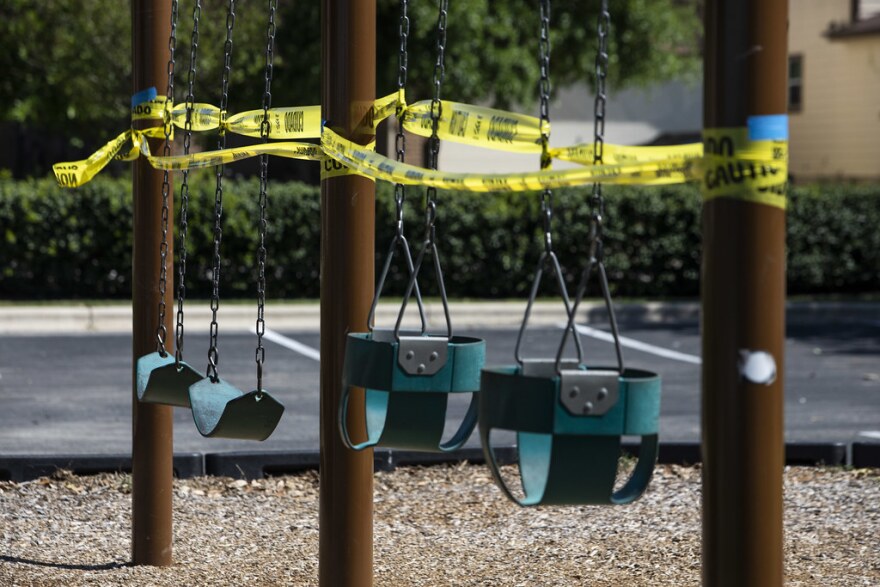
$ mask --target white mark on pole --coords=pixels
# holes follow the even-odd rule
[[[739,359],[738,364],[740,375],[746,380],[752,383],[766,385],[770,385],[776,380],[777,374],[777,369],[775,360],[771,354],[765,351],[753,351],[742,348],[739,352]]]
[[[692,364],[701,365],[701,359],[699,356],[687,354],[642,342],[626,337],[618,337],[622,346],[670,359]],[[613,343],[614,339],[612,334],[607,332],[583,325],[576,325],[577,331],[581,334],[600,340]],[[566,325],[560,325],[563,329]]]
[[[860,431],[857,435],[862,436],[869,438],[878,439],[880,439],[880,431]]]
[[[318,350],[281,334],[269,329],[265,329],[264,338],[281,346],[291,350],[306,357],[320,362],[320,354]],[[255,328],[251,327],[251,332],[255,333]]]

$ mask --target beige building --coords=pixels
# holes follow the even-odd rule
[[[789,31],[790,172],[796,182],[827,179],[880,180],[880,0],[790,0]],[[702,86],[699,81],[691,83],[671,80],[648,87],[610,91],[607,109],[606,139],[611,143],[634,145],[699,141],[702,124]],[[593,96],[584,83],[561,90],[551,108],[552,129],[551,145],[558,146],[591,140]],[[512,154],[445,142],[440,152],[440,167],[448,171],[504,173],[536,168],[538,162],[536,156]],[[564,162],[554,167],[565,168]]]
[[[819,179],[880,179],[880,0],[790,0],[789,64],[790,172],[796,181]]]

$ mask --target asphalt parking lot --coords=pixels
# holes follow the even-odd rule
[[[116,454],[131,451],[131,337],[125,334],[42,335],[36,336],[7,335],[0,338],[0,454]],[[880,440],[880,320],[789,322],[786,339],[785,428],[787,442],[867,442]],[[319,444],[319,372],[317,331],[271,331],[267,345],[266,388],[287,407],[283,418],[273,437],[262,443],[202,438],[194,428],[189,410],[175,409],[174,447],[176,452],[208,452],[247,450],[316,450]],[[662,375],[661,441],[700,441],[700,331],[695,319],[671,323],[625,322],[620,327],[626,338],[624,352],[628,366],[656,371]],[[254,335],[241,332],[221,332],[220,374],[244,390],[255,386]],[[512,363],[517,331],[509,327],[462,329],[459,333],[487,340],[487,365]],[[613,364],[613,346],[608,342],[607,324],[594,323],[584,327],[584,348],[590,364]],[[528,355],[552,356],[562,328],[545,325],[530,331],[526,344]],[[206,366],[206,335],[196,334],[186,341],[187,360],[201,371]],[[458,420],[464,411],[464,403],[456,403],[450,411],[450,420]],[[468,446],[479,446],[475,435]]]

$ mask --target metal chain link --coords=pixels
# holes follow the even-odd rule
[[[598,46],[595,63],[596,87],[596,93],[594,105],[594,165],[603,165],[606,100],[607,102],[606,86],[607,70],[609,58],[608,47],[608,37],[610,26],[610,14],[608,6],[608,0],[602,0],[597,25]],[[594,183],[590,200],[591,212],[591,245],[590,256],[598,262],[602,262],[604,255],[602,236],[604,216],[604,201],[601,183]]]
[[[267,193],[268,175],[268,155],[264,154],[260,158],[259,228],[258,273],[257,287],[258,293],[258,307],[256,324],[257,344],[255,355],[255,359],[257,367],[257,381],[256,390],[259,395],[262,391],[263,367],[265,359],[265,350],[262,341],[265,331],[265,320],[266,256],[267,209],[268,199]],[[277,7],[277,0],[269,0],[269,19],[267,33],[266,60],[265,71],[265,90],[263,96],[263,120],[261,124],[261,138],[264,143],[268,142],[270,133],[269,110],[271,106],[271,85],[273,73],[275,34],[276,30],[275,18]]]
[[[399,95],[403,96],[407,81],[408,65],[408,57],[407,46],[410,22],[408,16],[408,0],[400,0],[399,38],[398,71],[398,85]],[[406,150],[406,139],[403,125],[404,105],[399,102],[396,113],[397,129],[395,144],[397,161],[404,162]],[[394,194],[396,209],[396,236],[403,237],[405,188],[403,184],[397,183],[394,190]]]
[[[189,191],[188,176],[188,170],[183,170],[180,195],[181,205],[179,223],[177,305],[175,332],[175,359],[176,365],[179,369],[183,358],[184,334],[184,304],[186,296],[186,286],[185,281],[187,256],[188,210]],[[192,121],[195,101],[194,92],[194,87],[197,68],[197,59],[199,39],[199,24],[201,13],[201,1],[196,0],[193,10],[193,26],[190,49],[190,59],[187,79],[186,114],[184,126],[184,154],[189,154],[191,145],[192,131]]]
[[[550,75],[550,0],[542,0],[540,6],[541,30],[539,43],[540,59],[539,102],[541,129],[542,152],[540,165],[542,170],[550,168],[552,160],[549,151],[549,134],[550,122],[549,115],[551,90]],[[551,189],[545,189],[541,196],[541,206],[545,251],[550,253],[553,249],[551,228],[552,222],[553,195]]]
[[[169,203],[171,189],[169,171],[165,170],[163,174],[161,223],[162,239],[160,245],[160,265],[158,319],[157,330],[157,350],[163,358],[167,356],[166,344],[167,334],[167,328],[165,324],[166,312],[168,237]],[[176,34],[178,15],[178,0],[172,0],[170,23],[171,30],[169,38],[169,58],[166,71],[167,77],[166,95],[167,99],[163,120],[164,128],[164,139],[163,156],[171,156],[171,137],[172,129],[169,109],[174,97],[174,84],[175,54],[177,41]]]
[[[429,147],[428,168],[436,170],[438,166],[440,140],[438,135],[440,118],[442,113],[441,94],[441,89],[445,76],[445,51],[447,35],[448,0],[440,0],[437,27],[437,37],[436,41],[437,55],[433,75],[433,85],[434,89],[431,104],[432,133],[429,139]],[[428,235],[427,239],[429,244],[433,246],[435,242],[436,201],[437,191],[435,187],[428,187],[426,191],[426,224]]]
[[[619,372],[623,373],[625,368],[622,347],[603,257],[602,233],[604,217],[604,202],[601,183],[595,183],[590,201],[591,213],[590,257],[581,275],[573,307],[569,316],[569,321],[557,354],[557,370],[560,364],[563,348],[569,331],[573,331],[577,342],[577,333],[574,327],[577,310],[586,292],[590,276],[595,270],[608,314]],[[598,44],[595,64],[596,84],[596,95],[594,107],[594,165],[601,165],[603,161],[605,120],[607,66],[609,61],[608,46],[608,37],[610,26],[610,13],[608,7],[608,0],[602,0],[597,25]]]
[[[556,370],[559,371],[561,358],[569,333],[573,334],[578,361],[583,362],[583,351],[579,336],[571,323],[573,312],[561,266],[553,249],[551,227],[553,209],[552,190],[546,189],[541,194],[541,207],[544,237],[544,249],[538,261],[524,315],[517,338],[514,353],[516,361],[522,366],[525,361],[521,350],[533,306],[539,291],[543,276],[545,271],[550,271],[555,278],[569,321],[562,338],[556,360]],[[550,119],[549,115],[551,91],[550,74],[550,55],[551,51],[550,32],[551,4],[550,0],[540,0],[539,64],[540,76],[538,87],[542,144],[541,169],[549,169],[551,165],[549,145]]]
[[[210,326],[210,344],[208,354],[208,362],[207,375],[215,384],[219,379],[217,368],[219,358],[218,345],[218,323],[220,272],[221,266],[220,249],[222,237],[222,217],[223,179],[224,165],[217,165],[214,216],[212,278],[212,285],[211,304],[212,318]],[[233,31],[235,20],[235,0],[229,0],[228,5],[226,23],[226,40],[224,46],[224,64],[222,72],[220,108],[222,121],[225,122],[226,113],[228,106],[228,92],[231,63],[231,55],[233,47]],[[226,136],[224,126],[221,125],[217,148],[226,149]]]
[[[421,297],[417,284],[417,280],[424,258],[428,254],[432,257],[435,276],[443,307],[446,326],[446,336],[451,339],[453,335],[453,330],[436,238],[435,228],[437,191],[433,186],[426,189],[425,237],[417,259],[411,270],[410,278],[394,329],[395,338],[399,337],[401,327],[408,300],[414,289],[418,300],[423,332],[426,326]],[[437,27],[437,36],[436,40],[437,54],[433,76],[434,89],[431,105],[432,130],[428,145],[429,149],[428,166],[432,169],[437,169],[440,143],[439,134],[439,123],[441,115],[441,89],[445,76],[445,57],[448,11],[448,0],[440,0]]]
[[[401,249],[410,279],[394,330],[395,338],[399,340],[399,329],[408,301],[410,293],[415,292],[421,326],[421,335],[427,330],[427,322],[423,302],[417,280],[417,275],[408,242],[404,234],[404,214],[405,186],[397,182],[394,193],[396,209],[396,228],[395,235],[390,244],[387,256],[378,280],[373,300],[368,316],[368,327],[372,333],[374,328],[376,311],[383,288],[397,248]],[[408,70],[408,39],[410,28],[410,21],[408,15],[408,0],[400,0],[399,5],[398,99],[396,114],[397,124],[395,145],[397,161],[404,162],[406,153],[406,140],[403,124],[405,112],[405,92]]]

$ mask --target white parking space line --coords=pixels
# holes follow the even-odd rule
[[[619,337],[621,346],[630,348],[651,354],[687,363],[701,365],[701,357],[671,350],[639,341],[626,337]],[[600,340],[613,343],[613,334],[584,325],[576,325],[577,331],[581,334]],[[566,325],[560,325],[563,329]]]
[[[318,350],[281,334],[269,329],[265,329],[264,338],[281,346],[291,350],[306,357],[320,362],[320,354]],[[254,333],[256,332],[255,327],[250,330]]]
[[[880,431],[862,431],[858,433],[858,436],[861,436],[874,439],[880,439]]]
[[[622,346],[670,359],[692,364],[701,364],[701,358],[698,356],[682,353],[621,336],[620,341]],[[320,354],[318,350],[270,329],[266,329],[264,338],[290,350],[316,361],[320,361]],[[579,333],[600,340],[613,343],[613,336],[607,332],[583,325],[576,326]],[[561,329],[565,325],[560,325]],[[256,331],[252,328],[252,332]]]

